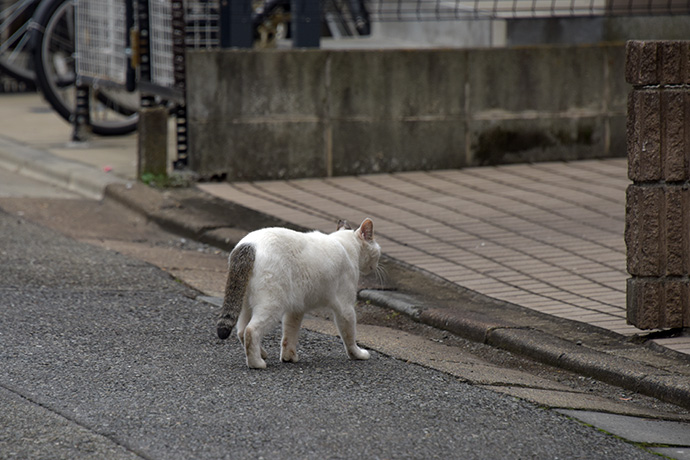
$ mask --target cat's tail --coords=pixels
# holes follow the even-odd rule
[[[229,337],[233,328],[236,323],[244,301],[247,287],[254,264],[256,251],[254,245],[250,244],[242,244],[235,247],[232,251],[229,258],[229,270],[225,293],[223,306],[217,324],[217,333],[219,338],[223,340]]]

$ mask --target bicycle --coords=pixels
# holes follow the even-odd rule
[[[5,0],[0,15],[0,36],[3,40],[0,50],[0,67],[9,74],[24,81],[34,82],[53,109],[68,122],[72,122],[75,111],[76,92],[75,47],[75,25],[74,2],[70,0],[18,0],[5,7]],[[90,87],[91,104],[90,125],[93,133],[101,135],[118,135],[130,133],[136,129],[138,120],[139,95],[122,89]]]
[[[35,79],[32,63],[32,57],[30,48],[29,29],[30,20],[38,4],[37,0],[22,0],[18,1],[6,0],[0,0],[0,70],[23,83],[32,83]]]

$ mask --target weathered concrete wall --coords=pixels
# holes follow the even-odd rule
[[[422,169],[436,169],[511,162],[625,156],[625,115],[627,92],[624,76],[624,46],[568,46],[507,49],[337,50],[216,51],[189,52],[188,59],[188,103],[190,160],[191,168],[205,175],[226,173],[231,180],[311,177]]]

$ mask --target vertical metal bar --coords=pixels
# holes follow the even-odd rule
[[[184,2],[180,0],[173,0],[172,5],[173,51],[173,65],[174,87],[182,91],[184,101],[178,104],[175,112],[176,118],[176,132],[177,158],[173,163],[174,169],[178,170],[185,169],[188,165],[187,113],[186,106],[186,61],[185,56],[186,38],[186,34],[185,30],[186,26]]]
[[[316,48],[320,47],[322,8],[322,4],[321,0],[292,0],[291,8],[293,43],[293,47],[302,48]]]
[[[188,137],[188,129],[186,105],[181,104],[177,106],[175,113],[176,119],[176,124],[177,158],[173,163],[174,170],[185,170],[189,165]]]
[[[149,0],[137,0],[138,14],[139,42],[139,51],[138,49],[139,61],[138,71],[139,82],[151,83],[150,29],[149,4]],[[150,95],[146,95],[142,93],[140,99],[141,107],[150,107],[154,106],[154,98]]]
[[[230,6],[231,0],[220,0],[219,16],[220,36],[220,44],[221,48],[229,48],[231,43],[231,32],[232,12]]]
[[[138,56],[134,50],[138,45],[137,43],[133,43],[133,38],[137,36],[134,29],[135,23],[135,15],[134,0],[128,0],[125,2],[126,10],[126,38],[125,36],[126,44],[127,65],[126,74],[126,89],[131,92],[136,89],[136,68]]]
[[[252,12],[251,0],[220,0],[220,30],[221,38],[220,43],[222,48],[228,48],[232,47],[239,48],[249,48],[253,47]]]

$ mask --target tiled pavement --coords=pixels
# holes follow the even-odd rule
[[[211,194],[275,216],[304,227],[330,232],[340,217],[358,223],[365,217],[373,218],[377,237],[385,254],[480,293],[555,316],[588,323],[626,335],[642,332],[625,323],[626,272],[624,239],[625,188],[629,184],[626,159],[604,160],[472,168],[457,170],[401,173],[336,178],[244,183],[201,184],[200,188]],[[690,354],[690,336],[657,340],[664,346]]]

